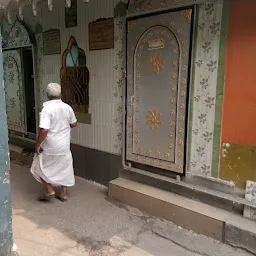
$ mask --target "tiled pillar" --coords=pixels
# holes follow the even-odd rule
[[[215,134],[215,118],[216,104],[220,105],[219,99],[218,76],[219,66],[223,64],[219,58],[221,39],[222,24],[223,0],[209,0],[197,7],[197,19],[195,28],[193,60],[192,67],[193,67],[191,88],[190,95],[189,131],[188,150],[188,164],[187,173],[194,175],[198,175],[206,177],[218,177],[218,157],[214,158],[214,154],[219,154],[220,145],[219,140],[220,134]],[[215,170],[213,174],[213,161]],[[219,141],[214,144],[214,139]]]
[[[9,165],[8,132],[7,126],[6,111],[5,98],[3,76],[3,64],[2,47],[2,43],[1,45],[2,39],[0,35],[0,256],[7,256],[11,255],[11,251],[13,242],[12,237],[12,216],[11,199],[10,192]]]

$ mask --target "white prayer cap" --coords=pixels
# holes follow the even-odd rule
[[[50,83],[47,85],[46,92],[48,97],[53,98],[57,98],[61,96],[61,86],[57,83]]]

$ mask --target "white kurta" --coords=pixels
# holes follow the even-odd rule
[[[47,137],[40,147],[44,150],[40,155],[35,155],[33,163],[31,168],[31,172],[37,181],[41,183],[41,178],[54,186],[72,186],[75,184],[73,164],[73,160],[72,155],[70,149],[70,136],[71,130],[70,125],[77,122],[74,112],[70,106],[64,103],[60,100],[52,100],[45,103],[42,111],[40,114],[40,123],[39,127],[43,129],[48,129]]]

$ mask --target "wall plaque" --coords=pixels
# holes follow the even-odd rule
[[[115,19],[112,18],[108,19],[101,19],[96,21],[89,24],[89,50],[94,50],[109,49],[114,48],[114,20]]]
[[[61,52],[60,35],[60,30],[58,29],[53,29],[51,30],[45,31],[43,34],[43,49],[44,55],[51,55],[60,54]]]

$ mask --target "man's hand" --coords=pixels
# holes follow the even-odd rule
[[[71,129],[72,128],[75,128],[77,126],[77,122],[70,124]]]
[[[35,149],[36,153],[39,154],[41,153],[40,150],[41,145],[44,140],[46,139],[48,132],[48,130],[46,129],[41,128],[39,134],[36,144]]]

